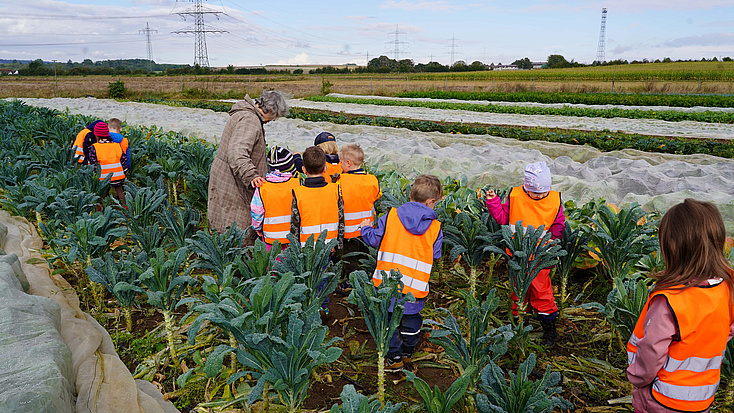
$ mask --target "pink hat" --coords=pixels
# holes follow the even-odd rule
[[[94,132],[93,130],[95,136],[100,137],[109,137],[109,130],[108,125],[104,122],[100,122],[95,125],[94,130]]]

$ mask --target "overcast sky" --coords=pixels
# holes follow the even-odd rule
[[[525,57],[541,62],[553,53],[584,63],[595,61],[600,30],[602,7],[608,8],[606,27],[606,59],[695,59],[734,56],[734,0],[618,0],[614,1],[538,0],[515,1],[495,0],[454,1],[450,0],[267,1],[211,0],[203,2],[206,10],[224,13],[204,15],[207,28],[228,31],[220,34],[207,33],[206,41],[210,66],[288,64],[366,64],[366,59],[384,55],[395,59],[396,37],[400,60],[407,57],[417,63],[426,63],[432,59],[446,65],[456,60],[507,63]],[[172,32],[194,28],[193,17],[174,14],[192,9],[193,2],[166,0],[0,0],[0,59],[37,59],[66,61],[147,58],[145,35],[139,32],[148,25],[157,32],[151,34],[153,58],[158,63],[194,63],[194,36]]]

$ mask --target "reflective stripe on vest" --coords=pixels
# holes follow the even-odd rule
[[[73,145],[72,145],[75,150],[74,156],[78,163],[82,163],[85,158],[83,150],[83,145],[84,139],[88,133],[92,133],[89,129],[85,128],[79,132],[76,136]]]
[[[293,198],[293,189],[301,185],[299,179],[295,177],[291,177],[288,181],[282,182],[265,182],[259,189],[260,194],[265,212],[263,223],[263,234],[266,243],[271,244],[277,239],[282,244],[287,244],[290,242],[286,237],[290,232],[292,200]]]
[[[343,200],[344,208],[345,230],[345,239],[353,238],[360,236],[359,224],[365,219],[369,219],[374,221],[374,203],[379,198],[380,192],[379,185],[376,177],[369,174],[356,174],[344,173],[340,175],[339,183]]]
[[[292,190],[295,195],[300,218],[300,242],[303,247],[310,235],[314,235],[315,240],[322,231],[327,230],[326,242],[337,238],[339,222],[339,189],[337,184],[327,184],[326,186],[318,188],[299,186]]]
[[[561,198],[559,192],[551,190],[545,198],[539,200],[535,200],[525,193],[522,186],[512,188],[509,197],[509,213],[508,217],[511,229],[514,230],[514,223],[521,221],[524,228],[531,226],[537,228],[544,224],[545,231],[548,231],[558,215],[561,205]]]
[[[684,411],[704,411],[712,405],[720,379],[720,369],[732,321],[729,306],[729,289],[727,284],[723,282],[717,285],[704,287],[694,287],[683,290],[664,290],[656,292],[649,297],[627,345],[628,361],[632,364],[636,359],[637,346],[644,337],[644,323],[651,300],[661,294],[667,302],[677,326],[677,334],[670,346],[664,366],[658,373],[653,382],[651,391],[654,399],[669,409]]]
[[[435,219],[423,235],[415,235],[406,230],[400,221],[396,209],[391,209],[388,213],[385,226],[385,231],[378,253],[376,270],[373,275],[373,283],[377,288],[382,282],[382,271],[389,272],[394,269],[400,271],[404,285],[403,294],[410,292],[417,298],[425,297],[429,291],[429,282],[433,259],[433,246],[441,230],[441,223]]]
[[[99,143],[92,144],[97,155],[97,160],[101,167],[100,180],[104,180],[109,175],[111,175],[111,181],[113,182],[121,180],[125,178],[125,174],[121,163],[122,149],[119,144],[113,142],[107,143]]]
[[[342,174],[343,170],[341,166],[341,161],[337,164],[333,164],[326,161],[326,170],[322,175],[328,183],[336,183],[339,178],[340,174]]]

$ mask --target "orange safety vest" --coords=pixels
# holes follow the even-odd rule
[[[83,150],[83,145],[84,139],[88,133],[92,132],[87,128],[85,128],[77,134],[73,144],[73,148],[75,151],[75,157],[78,163],[83,163],[85,158]]]
[[[341,174],[339,183],[343,200],[345,225],[345,239],[353,238],[360,236],[360,232],[359,225],[364,219],[368,218],[373,221],[375,216],[374,203],[381,196],[378,180],[374,175],[368,174],[356,174],[344,173]]]
[[[339,177],[343,172],[340,161],[338,164],[333,164],[326,161],[326,169],[322,175],[328,183],[336,183]]]
[[[328,230],[326,242],[337,238],[338,234],[339,218],[339,189],[337,184],[328,184],[324,187],[316,188],[302,186],[298,186],[292,190],[297,201],[297,205],[300,217],[300,237],[301,245],[304,246],[310,235],[314,235],[315,240],[323,230]]]
[[[509,197],[509,220],[510,228],[514,231],[514,225],[517,221],[521,221],[524,228],[531,226],[535,228],[545,225],[545,229],[544,233],[548,231],[555,220],[561,208],[561,200],[559,192],[551,190],[545,198],[538,200],[533,199],[525,193],[522,186],[512,188]]]
[[[97,155],[97,159],[101,167],[100,180],[104,180],[108,175],[112,174],[111,181],[113,182],[121,180],[125,178],[125,174],[121,163],[122,149],[118,143],[111,142],[105,143],[98,142],[92,145],[95,149]]]
[[[290,241],[285,237],[290,233],[291,211],[293,196],[293,190],[300,185],[300,180],[295,177],[291,177],[288,181],[282,182],[265,182],[259,189],[265,212],[263,223],[263,234],[266,243],[271,244],[277,239],[282,244],[288,244]]]
[[[712,403],[720,382],[720,368],[727,343],[732,321],[730,305],[730,292],[728,286],[724,281],[716,285],[692,287],[684,290],[663,290],[650,295],[627,345],[629,365],[634,362],[639,341],[644,338],[644,322],[651,300],[662,294],[667,301],[677,325],[677,333],[670,346],[664,367],[659,371],[651,386],[651,392],[654,399],[662,405],[670,409],[687,412],[695,412],[707,410]]]
[[[385,232],[378,252],[376,269],[373,275],[373,283],[376,288],[382,283],[382,271],[389,273],[391,269],[399,270],[402,275],[402,282],[404,283],[403,294],[410,292],[417,298],[426,297],[429,291],[429,282],[433,261],[433,246],[438,237],[441,230],[440,221],[434,220],[424,234],[416,235],[409,232],[401,223],[396,209],[390,209],[386,221]]]

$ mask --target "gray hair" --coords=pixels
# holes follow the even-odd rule
[[[255,99],[255,103],[257,103],[264,113],[273,114],[275,118],[287,116],[289,112],[289,106],[287,102],[286,97],[282,92],[273,90],[263,90],[260,97]]]

